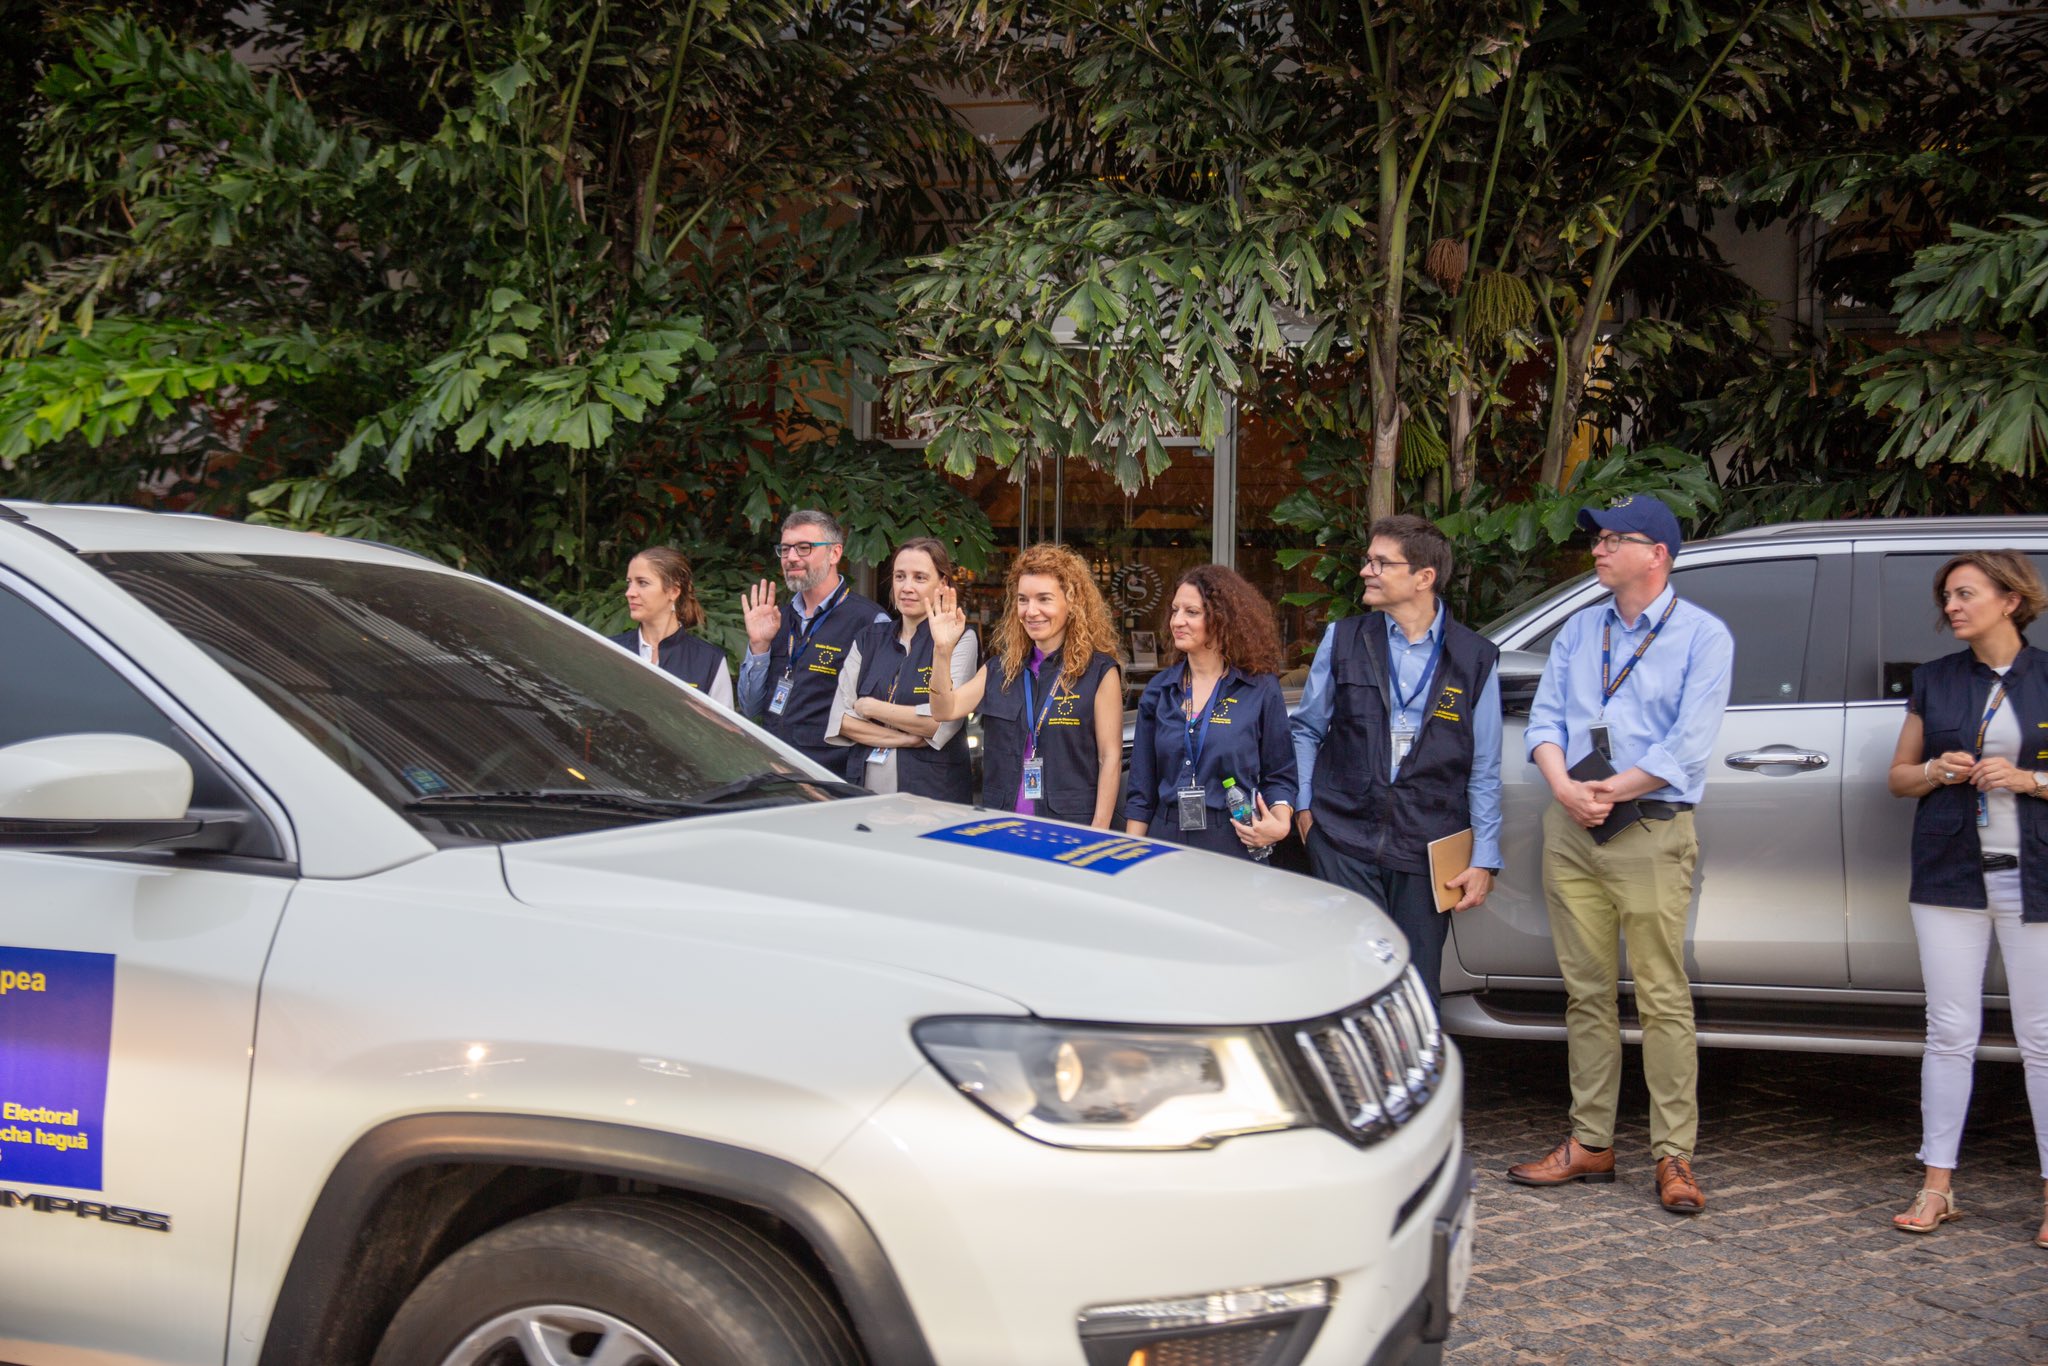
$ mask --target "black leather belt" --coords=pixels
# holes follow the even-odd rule
[[[2016,870],[2019,865],[2017,854],[2000,854],[1981,855],[1981,870],[1986,872]]]
[[[1695,804],[1690,802],[1670,802],[1655,800],[1639,799],[1637,805],[1645,819],[1663,821],[1672,819],[1679,813],[1693,810]]]

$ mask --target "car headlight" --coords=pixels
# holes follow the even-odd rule
[[[1204,1148],[1230,1136],[1310,1125],[1315,1121],[1261,1031],[1127,1028],[1014,1019],[934,1018],[916,1024],[913,1035],[931,1062],[963,1092],[1027,1136],[1061,1147],[1159,1150]]]

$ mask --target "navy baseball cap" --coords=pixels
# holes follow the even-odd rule
[[[1602,530],[1625,535],[1644,535],[1665,546],[1671,558],[1675,560],[1682,542],[1680,526],[1675,516],[1664,502],[1650,494],[1635,494],[1622,497],[1605,509],[1582,508],[1577,515],[1578,526],[1587,530]]]

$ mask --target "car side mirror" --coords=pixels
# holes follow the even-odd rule
[[[1529,714],[1547,659],[1547,653],[1523,650],[1503,650],[1497,666],[1500,676],[1500,689],[1503,714],[1525,718]]]
[[[75,734],[39,738],[0,748],[0,847],[31,850],[133,850],[187,839],[201,831],[202,822],[189,816],[194,774],[187,760],[159,741],[126,734]]]

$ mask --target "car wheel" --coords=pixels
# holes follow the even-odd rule
[[[443,1261],[406,1299],[380,1343],[372,1366],[860,1366],[862,1355],[844,1317],[813,1276],[790,1254],[744,1224],[719,1213],[645,1197],[609,1197],[570,1204],[516,1221],[475,1240]]]

